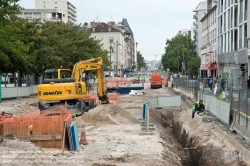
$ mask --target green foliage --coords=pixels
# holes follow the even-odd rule
[[[93,58],[102,57],[104,62],[104,70],[108,70],[108,67],[111,63],[108,57],[108,51],[102,49],[101,41],[89,37],[91,33],[83,29],[79,26],[74,26],[71,24],[60,22],[50,22],[40,23],[37,21],[29,23],[25,20],[17,18],[16,15],[20,13],[21,7],[16,3],[20,0],[0,0],[0,60],[0,73],[9,72],[19,72],[21,77],[24,74],[34,73],[41,74],[47,69],[52,68],[58,68],[60,67],[72,69],[76,62]]]
[[[198,73],[198,68],[200,68],[200,65],[201,61],[199,57],[193,57],[193,58],[189,60],[187,66],[188,66],[187,70],[188,74],[192,75],[196,75],[197,77]]]
[[[7,24],[3,27],[0,28],[0,32],[1,36],[0,41],[0,71],[5,72],[13,72],[20,71],[22,70],[26,72],[30,72],[31,71],[31,67],[35,62],[35,57],[31,54],[29,54],[30,49],[33,47],[34,43],[32,42],[27,41],[27,34],[28,36],[30,30],[26,25],[25,21],[20,19],[14,18],[11,19],[12,24]]]
[[[137,60],[138,72],[139,70],[140,72],[141,68],[146,68],[146,64],[144,60],[144,58],[140,52],[138,50],[137,52]]]
[[[24,9],[18,5],[17,2],[21,1],[19,0],[0,0],[0,27],[2,27],[11,22],[10,18],[16,15],[17,14],[19,14],[20,10]]]
[[[162,57],[161,62],[164,69],[164,70],[169,69],[174,72],[182,71],[182,62],[184,61],[185,70],[186,69],[190,67],[188,62],[191,61],[194,56],[193,50],[195,49],[195,45],[194,43],[188,35],[184,35],[180,34],[182,35],[178,35],[171,39],[166,41],[165,53]]]
[[[53,68],[58,68],[60,67],[72,69],[75,63],[79,61],[93,58],[102,57],[104,61],[104,64],[107,64],[108,60],[107,51],[102,49],[99,41],[90,38],[90,33],[84,30],[80,29],[80,27],[72,27],[72,24],[63,23],[63,22],[58,23],[52,22],[46,22],[41,24],[39,30],[39,35],[35,37],[36,41],[35,44],[35,48],[37,48],[33,51],[37,53],[36,61],[38,64],[35,69],[36,73],[43,73],[46,69]],[[106,65],[103,67],[107,69]]]

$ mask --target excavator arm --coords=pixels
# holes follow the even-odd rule
[[[97,58],[95,58],[88,60],[80,61],[74,65],[74,67],[72,73],[71,78],[74,78],[76,82],[84,82],[84,80],[82,78],[82,73],[88,71],[96,70],[97,71],[98,89],[98,94],[99,100],[101,100],[103,104],[108,103],[109,103],[106,90],[104,87],[104,80],[103,65],[103,61],[101,57]]]

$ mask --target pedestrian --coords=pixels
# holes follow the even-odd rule
[[[248,98],[250,98],[250,75],[249,78],[246,83],[247,85]]]
[[[205,110],[205,105],[203,104],[203,100],[198,100],[200,101],[196,102],[192,109],[192,120],[194,118],[195,114],[196,110],[198,115],[200,112],[204,112]]]
[[[221,77],[221,75],[219,75],[220,82],[220,86],[224,92],[225,81],[224,78]]]
[[[208,82],[210,90],[212,90],[213,79],[210,75],[209,80],[209,82]]]
[[[215,82],[214,87],[215,85],[214,90],[214,95],[217,95],[218,84],[219,85],[217,81],[215,79]]]

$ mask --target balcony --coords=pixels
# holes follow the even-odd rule
[[[68,5],[68,9],[71,10],[76,13],[76,12],[75,8],[71,5]]]
[[[69,20],[70,18],[70,20],[75,22],[77,20],[75,18],[69,15],[68,18]]]
[[[51,19],[49,20],[54,21],[56,22],[57,21],[62,21],[62,18],[54,17],[52,17],[47,20]]]
[[[77,17],[77,15],[70,10],[68,10],[68,13],[74,17]]]

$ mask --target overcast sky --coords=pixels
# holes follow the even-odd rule
[[[77,7],[77,22],[80,23],[95,21],[99,21],[103,22],[114,21],[117,23],[124,18],[126,18],[133,32],[135,40],[138,44],[138,49],[146,60],[160,60],[161,55],[164,54],[164,50],[166,39],[170,39],[176,35],[179,29],[190,29],[193,25],[194,19],[193,21],[194,10],[198,4],[205,0],[124,0],[67,0]],[[27,9],[35,8],[35,0],[20,0],[19,5]]]

